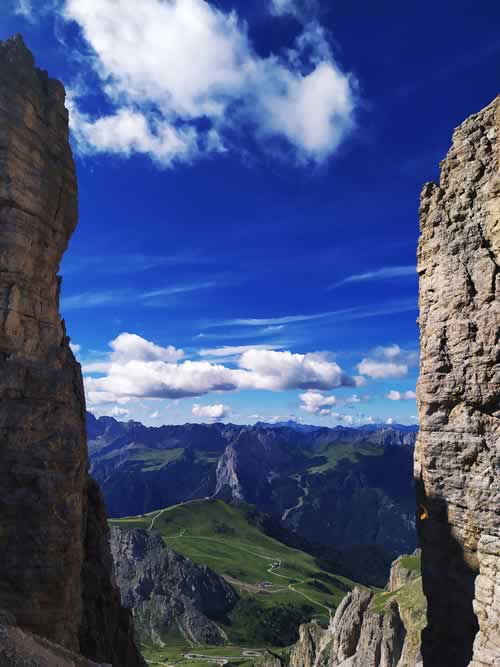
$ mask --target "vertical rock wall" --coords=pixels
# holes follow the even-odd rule
[[[420,218],[421,233],[418,254],[421,360],[418,394],[420,429],[415,454],[419,533],[422,550],[423,587],[428,601],[428,626],[423,635],[422,653],[425,667],[463,666],[470,664],[476,667],[500,665],[500,497],[499,452],[500,420],[499,336],[500,256],[500,97],[486,108],[466,120],[454,133],[452,147],[442,164],[439,184],[426,184],[421,195]]]
[[[85,405],[80,367],[73,357],[59,311],[59,265],[77,221],[77,184],[68,135],[68,114],[64,105],[65,94],[62,85],[34,67],[33,57],[19,36],[0,43],[0,549],[2,564],[0,570],[0,606],[15,616],[18,625],[74,651],[85,650],[89,657],[123,666],[143,664],[131,638],[129,615],[122,610],[111,572],[111,559],[105,538],[107,528],[101,500],[88,483],[85,423]],[[89,570],[108,584],[106,600],[88,597]],[[92,630],[87,618],[106,606],[107,625]],[[117,655],[124,650],[127,657],[119,662]],[[89,491],[95,502],[88,503]]]

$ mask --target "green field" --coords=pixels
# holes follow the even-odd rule
[[[310,474],[319,474],[326,473],[334,469],[342,461],[348,461],[352,463],[358,463],[362,456],[382,456],[384,452],[383,448],[368,443],[364,444],[356,443],[330,443],[319,449],[314,450],[314,459],[319,461],[314,465],[309,467],[306,471]]]
[[[258,526],[254,509],[244,505],[231,505],[219,500],[196,500],[138,517],[116,519],[111,522],[123,529],[143,528],[159,530],[166,543],[176,551],[198,563],[206,565],[225,577],[242,597],[226,620],[221,623],[231,644],[248,647],[284,646],[295,641],[298,625],[315,617],[327,622],[330,615],[344,596],[355,584],[351,580],[320,570],[312,556],[289,547],[264,534]],[[154,648],[154,655],[163,650]],[[184,647],[175,654],[180,657]]]

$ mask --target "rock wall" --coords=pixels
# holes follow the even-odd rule
[[[420,430],[415,453],[415,474],[417,486],[418,528],[422,553],[423,586],[428,602],[428,626],[423,635],[423,656],[426,667],[449,665],[481,667],[500,665],[500,522],[499,445],[500,423],[499,333],[500,183],[499,164],[500,100],[498,96],[489,106],[466,120],[454,133],[452,147],[442,164],[439,184],[428,183],[423,187],[420,209],[421,234],[418,252],[421,363],[417,394],[420,420]]]
[[[122,666],[143,665],[131,636],[129,613],[122,609],[112,575],[105,516],[100,497],[88,479],[84,395],[80,367],[73,357],[63,322],[59,317],[59,264],[77,222],[77,186],[74,164],[68,140],[68,114],[64,104],[65,94],[62,85],[34,66],[33,57],[19,36],[0,43],[0,551],[3,557],[0,572],[0,606],[15,617],[18,625],[75,652],[83,651],[89,658]],[[108,598],[99,600],[86,594],[91,574],[107,584]],[[96,628],[87,620],[105,606],[106,624]]]

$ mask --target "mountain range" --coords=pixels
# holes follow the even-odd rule
[[[109,515],[114,518],[141,514],[195,499],[215,498],[251,504],[291,531],[313,543],[346,547],[376,545],[385,549],[392,556],[415,549],[414,500],[412,466],[416,427],[379,425],[357,428],[306,427],[293,423],[246,426],[218,423],[147,427],[136,421],[120,422],[110,417],[97,418],[88,412],[87,426],[91,473],[101,485]]]

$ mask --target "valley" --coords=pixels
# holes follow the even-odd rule
[[[286,647],[297,639],[297,630],[300,624],[315,619],[327,625],[334,610],[344,596],[355,584],[351,579],[321,569],[313,556],[288,546],[265,534],[258,525],[258,515],[254,508],[244,505],[231,505],[221,500],[195,500],[142,516],[111,520],[112,525],[126,531],[140,529],[159,531],[165,543],[176,552],[198,564],[205,565],[223,577],[238,593],[238,600],[231,611],[217,622],[227,637],[227,644],[262,650],[266,647]],[[178,646],[178,655],[190,650],[190,642],[181,642]],[[157,656],[162,647],[150,647],[151,655]]]

